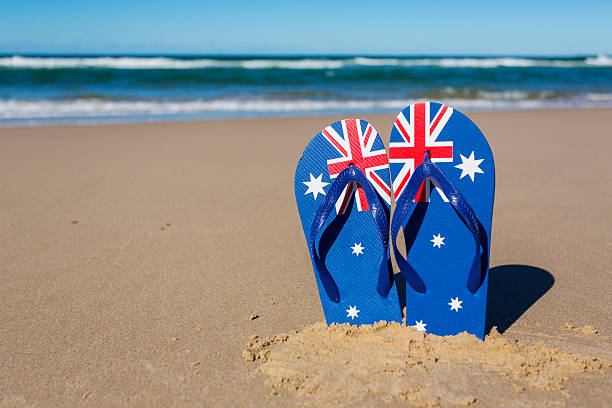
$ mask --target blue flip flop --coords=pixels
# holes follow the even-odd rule
[[[448,106],[432,102],[411,104],[397,116],[390,138],[389,159],[396,205],[391,224],[391,236],[395,258],[406,283],[406,323],[420,330],[439,335],[451,335],[466,331],[484,339],[488,283],[489,255],[494,194],[495,170],[492,152],[483,134],[469,118]],[[403,228],[407,257],[399,252],[396,241],[401,228]]]
[[[383,142],[374,128],[365,121],[357,119],[347,119],[336,122],[325,128],[310,141],[298,163],[295,175],[295,194],[301,221],[308,245],[321,301],[327,323],[371,324],[381,320],[402,322],[402,315],[397,290],[393,280],[388,248],[390,196],[391,192],[388,159]]]

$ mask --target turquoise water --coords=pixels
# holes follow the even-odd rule
[[[467,110],[502,110],[575,107],[612,107],[612,57],[600,55],[559,58],[517,57],[508,56],[492,57],[277,57],[141,56],[33,56],[0,55],[0,125],[14,125],[65,122],[143,121],[206,118],[295,115],[328,113],[349,114],[372,112],[394,112],[417,100],[436,100]]]

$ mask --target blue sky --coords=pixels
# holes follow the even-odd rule
[[[237,53],[262,54],[527,54],[554,55],[612,53],[612,1],[564,1],[548,2],[516,0],[512,2],[486,1],[389,1],[315,1],[292,2],[223,0],[218,2],[181,0],[68,1],[64,0],[0,0],[0,53],[202,53],[225,54]]]

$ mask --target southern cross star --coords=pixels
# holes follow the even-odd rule
[[[415,321],[415,326],[417,331],[426,331],[426,330],[425,326],[428,324],[423,323],[422,319],[421,321]]]
[[[304,182],[302,183],[309,187],[305,193],[308,194],[312,193],[315,202],[319,193],[325,195],[327,195],[323,188],[329,184],[329,183],[321,181],[323,174],[320,174],[316,179],[310,172],[310,181]]]
[[[352,248],[351,246],[352,251],[353,249],[352,254],[354,254],[357,256],[358,256],[363,253],[364,247],[361,245],[361,241],[358,245],[356,242]]]
[[[460,156],[462,163],[453,167],[463,170],[460,176],[460,180],[461,179],[468,174],[470,178],[473,182],[475,173],[485,173],[478,167],[483,161],[485,159],[475,159],[473,150],[468,158],[464,157],[461,153]]]
[[[454,298],[451,298],[451,302],[447,304],[451,306],[450,311],[455,310],[457,313],[460,309],[464,308],[460,305],[464,302],[458,299],[458,297]]]
[[[358,313],[361,311],[357,309],[356,306],[349,306],[349,309],[346,310],[347,314],[347,318],[350,317],[353,321],[356,316],[358,319]]]
[[[441,248],[441,245],[445,245],[444,241],[445,237],[441,237],[441,234],[437,234],[439,235],[433,235],[433,239],[429,241],[433,243],[433,247],[436,247]]]

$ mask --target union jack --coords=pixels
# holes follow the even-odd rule
[[[375,189],[386,202],[390,204],[391,190],[387,180],[375,172],[389,167],[386,151],[382,149],[373,151],[372,147],[377,137],[377,131],[369,124],[362,130],[362,121],[358,119],[346,119],[341,121],[341,135],[331,125],[322,130],[322,135],[341,156],[338,158],[327,160],[329,175],[331,179],[336,178],[341,171],[352,164],[362,170]],[[343,214],[357,185],[353,182],[346,187],[336,204],[337,214]],[[359,211],[370,210],[363,188],[359,187],[355,193],[357,206]]]
[[[402,164],[401,169],[392,182],[395,199],[399,198],[416,167],[424,161],[425,152],[429,151],[432,162],[453,162],[453,141],[437,141],[437,138],[447,123],[453,113],[453,109],[445,105],[440,105],[437,111],[431,112],[432,106],[429,102],[412,104],[409,109],[409,118],[406,118],[403,112],[399,114],[395,121],[389,148],[389,164]],[[428,202],[430,198],[432,180],[426,180],[421,187],[414,201],[419,202]],[[440,189],[437,189],[444,201],[448,201]],[[435,113],[434,118],[430,116]]]

